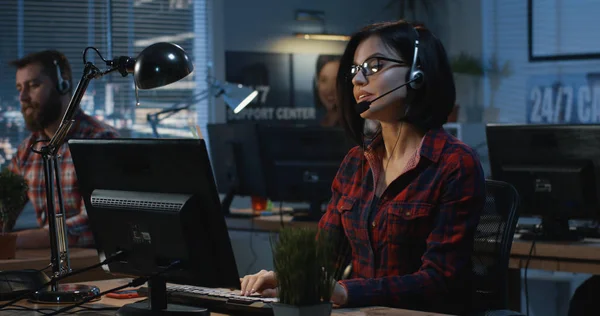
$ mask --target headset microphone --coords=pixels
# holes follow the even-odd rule
[[[420,74],[418,74],[411,80],[410,80],[403,84],[389,91],[370,101],[365,101],[357,103],[355,106],[356,111],[360,114],[370,109],[371,111],[375,111],[380,110],[386,106],[382,106],[375,108],[370,108],[370,105],[374,102],[390,93],[395,91],[413,82],[419,81],[422,78]]]

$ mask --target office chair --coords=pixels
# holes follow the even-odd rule
[[[473,315],[484,316],[493,316],[524,315],[507,309],[508,304],[508,277],[509,259],[518,217],[519,196],[515,188],[509,183],[494,180],[486,179],[486,199],[484,209],[477,227],[472,258],[473,286]]]

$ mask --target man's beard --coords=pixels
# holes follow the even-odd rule
[[[22,104],[21,110],[27,129],[33,132],[37,132],[42,131],[58,120],[60,116],[62,108],[62,103],[60,99],[60,95],[55,90],[48,98],[44,104],[34,103],[26,103]],[[29,115],[25,115],[28,108],[32,108],[33,112]]]

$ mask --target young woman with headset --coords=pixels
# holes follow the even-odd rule
[[[388,306],[456,314],[468,313],[470,303],[470,264],[474,234],[485,199],[485,179],[478,157],[472,149],[449,134],[442,127],[455,104],[455,90],[452,72],[442,43],[425,27],[402,21],[370,24],[352,36],[341,59],[338,77],[338,90],[342,124],[358,145],[347,154],[332,185],[332,198],[319,224],[320,229],[345,235],[351,250],[351,268],[348,278],[338,281],[332,297],[333,303],[343,306]],[[264,271],[242,278],[242,294],[258,292],[270,296],[276,291],[277,281],[273,271]],[[378,121],[379,129],[373,136],[366,137],[364,133],[365,119]]]

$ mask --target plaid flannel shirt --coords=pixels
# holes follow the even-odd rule
[[[352,148],[343,161],[332,185],[332,198],[319,224],[319,228],[330,232],[337,231],[346,235],[351,249],[352,272],[350,278],[338,281],[348,292],[348,306],[378,305],[456,313],[470,303],[469,281],[474,234],[485,202],[485,178],[477,154],[470,148],[442,129],[428,131],[402,174],[391,183],[382,196],[374,200],[374,185],[383,173],[381,158],[374,149],[383,144],[380,134],[367,145],[365,152],[359,147]]]
[[[78,110],[74,118],[75,122],[71,128],[64,143],[59,150],[60,179],[66,218],[67,232],[70,246],[88,247],[93,245],[93,237],[88,225],[88,219],[84,204],[78,188],[76,176],[73,163],[67,142],[68,139],[96,138],[115,138],[118,134],[115,129],[87,115],[82,110]],[[27,197],[34,207],[38,224],[41,227],[47,226],[46,202],[42,156],[33,152],[31,148],[36,142],[47,138],[43,132],[34,132],[22,142],[7,168],[13,172],[22,175],[25,179],[29,187]],[[58,213],[59,207],[58,200],[55,196],[55,209]],[[34,148],[39,149],[46,143],[38,142]]]

